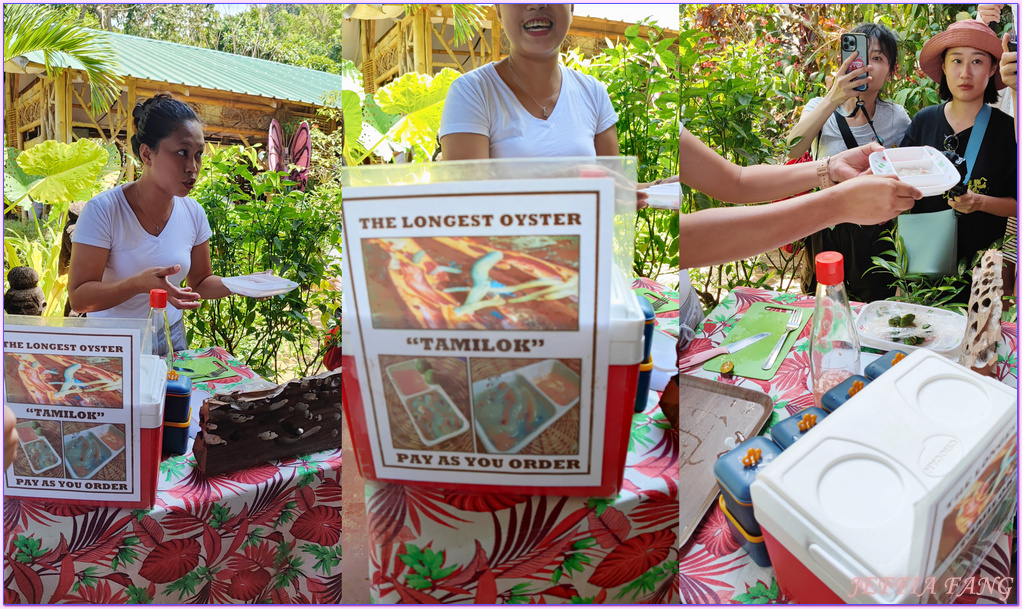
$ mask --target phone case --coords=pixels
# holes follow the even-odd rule
[[[865,34],[859,33],[853,33],[851,34],[842,34],[841,39],[841,60],[843,64],[846,59],[854,53],[858,51],[858,57],[850,64],[846,73],[868,65],[868,40]],[[867,83],[853,89],[856,91],[865,91],[868,87]],[[857,80],[864,79],[865,75],[856,79]]]

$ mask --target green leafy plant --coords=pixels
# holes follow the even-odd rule
[[[391,142],[397,147],[411,150],[415,161],[429,161],[435,149],[441,116],[448,90],[460,73],[447,67],[433,77],[410,72],[391,82],[370,96],[360,91],[342,91],[341,96],[345,130],[345,155],[350,166],[360,164],[385,142]]]
[[[62,233],[70,203],[89,199],[115,183],[120,173],[120,155],[115,145],[104,145],[97,140],[81,139],[71,144],[47,140],[24,152],[11,148],[5,150],[4,177],[4,213],[19,207],[31,211],[35,232],[32,236],[5,228],[4,247],[6,270],[17,266],[33,267],[40,274],[39,287],[43,290],[47,304],[43,316],[62,316],[67,295],[67,278],[60,274],[59,263]],[[50,207],[46,219],[41,221],[32,206],[36,201]]]
[[[206,303],[188,317],[188,341],[195,347],[217,345],[246,358],[246,363],[262,376],[279,379],[285,372],[302,377],[319,367],[324,349],[323,338],[328,328],[315,324],[312,315],[326,321],[339,306],[339,293],[332,289],[328,280],[339,275],[340,214],[339,189],[321,187],[304,192],[291,189],[286,173],[266,172],[254,174],[252,168],[258,165],[255,148],[236,146],[215,149],[204,163],[204,171],[192,194],[205,209],[212,229],[210,247],[214,273],[221,276],[237,276],[267,270],[296,282],[302,287],[283,295],[262,299],[232,297]]]

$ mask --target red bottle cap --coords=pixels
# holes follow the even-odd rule
[[[166,290],[158,289],[152,289],[150,292],[150,307],[155,308],[166,308],[167,304],[167,294]]]
[[[815,258],[817,281],[822,284],[829,285],[836,285],[843,282],[844,275],[843,266],[843,256],[840,252],[827,251],[817,254]]]

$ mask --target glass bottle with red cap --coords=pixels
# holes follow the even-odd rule
[[[837,252],[820,252],[815,258],[818,283],[810,337],[810,359],[812,390],[816,407],[820,407],[821,398],[829,390],[849,377],[860,373],[860,344],[844,283],[843,256]]]
[[[173,341],[171,337],[170,326],[166,311],[167,301],[167,291],[160,289],[152,289],[150,293],[150,309],[147,326],[147,335],[143,339],[143,353],[155,355],[165,359],[168,372],[173,370]]]

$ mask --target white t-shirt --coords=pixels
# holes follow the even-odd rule
[[[207,241],[212,233],[204,210],[194,199],[175,197],[173,213],[160,236],[154,236],[145,231],[125,198],[122,185],[99,194],[86,204],[75,228],[71,241],[110,250],[102,281],[116,281],[132,276],[145,269],[157,266],[181,265],[180,272],[167,278],[172,285],[180,286],[189,272],[192,248]],[[138,294],[121,304],[106,310],[88,313],[89,317],[106,318],[147,318],[149,310],[149,294]],[[168,320],[172,325],[182,318],[182,312],[168,302]]]
[[[877,99],[875,116],[871,116],[876,131],[884,140],[883,145],[888,148],[899,145],[911,121],[905,109],[900,105]],[[831,114],[823,126],[817,158],[834,155],[848,149],[842,137],[835,117]],[[850,131],[859,145],[868,144],[876,139],[870,125],[866,123],[861,125],[849,125]],[[808,101],[803,111],[803,115],[811,112],[824,98],[816,97]]]
[[[440,137],[454,133],[470,133],[488,136],[490,144],[490,158],[555,157],[596,156],[594,137],[615,124],[618,119],[604,85],[592,77],[561,66],[562,82],[559,99],[546,120],[539,119],[528,113],[490,63],[461,76],[454,81],[447,94],[439,131]]]

